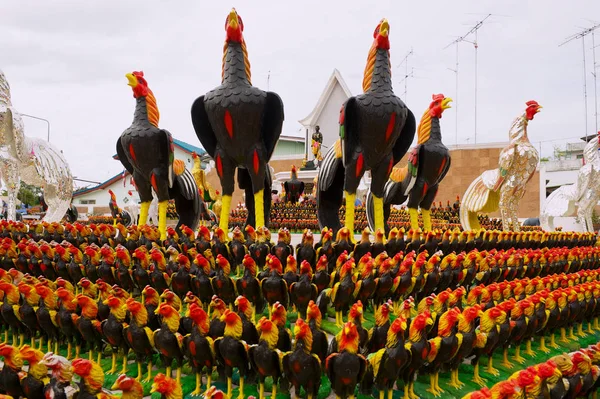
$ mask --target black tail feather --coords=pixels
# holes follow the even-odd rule
[[[201,213],[204,204],[199,194],[197,186],[191,172],[186,169],[182,175],[176,176],[173,183],[173,187],[169,191],[170,199],[174,199],[177,212],[179,216],[179,220],[175,231],[180,231],[181,226],[184,225],[195,231],[198,226]]]
[[[317,186],[317,209],[320,228],[328,227],[329,229],[333,229],[334,235],[341,228],[341,224],[338,213],[343,201],[344,175],[345,169],[340,158],[335,158],[332,150],[329,151],[319,171]]]

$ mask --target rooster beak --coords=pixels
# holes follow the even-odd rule
[[[136,77],[132,74],[131,73],[128,73],[124,76],[126,77],[128,81],[128,85],[134,88],[138,85],[138,81]]]
[[[152,385],[150,392],[151,394],[157,392],[156,386],[154,385]]]
[[[111,386],[111,390],[119,390],[119,386],[117,382],[115,380],[115,383]]]
[[[233,29],[237,29],[238,25],[238,16],[236,11],[234,10],[236,9],[232,9],[230,12],[228,20],[229,27],[230,27]]]
[[[443,110],[450,108],[452,108],[451,107],[450,103],[454,101],[450,98],[447,97],[442,100],[441,106]]]
[[[536,112],[540,112],[541,108],[542,109],[544,108],[540,105],[538,105],[537,110]]]
[[[386,37],[389,33],[389,24],[387,20],[387,19],[384,18],[381,22],[379,31],[379,35]]]

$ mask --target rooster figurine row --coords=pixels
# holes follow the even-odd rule
[[[596,396],[599,383],[600,369],[600,342],[575,352],[557,355],[544,362],[515,373],[508,379],[500,382],[489,388],[485,388],[465,395],[462,399],[482,399],[501,398],[508,399],[548,397],[557,399]]]
[[[118,225],[64,225],[42,223],[30,226],[0,221],[0,289],[4,301],[0,309],[5,344],[20,349],[24,344],[56,353],[62,348],[67,358],[87,352],[87,360],[99,362],[106,351],[111,353],[109,373],[128,372],[130,355],[136,360],[138,380],[151,381],[155,353],[169,378],[179,381],[183,364],[189,364],[197,375],[194,393],[199,395],[205,374],[207,388],[212,385],[213,369],[228,382],[228,395],[233,392],[234,369],[240,377],[239,388],[243,393],[246,377],[258,382],[260,397],[264,397],[264,378],[276,379],[274,387],[291,385],[316,397],[322,371],[330,378],[332,388],[339,397],[351,397],[358,385],[364,391],[391,392],[397,381],[407,398],[414,397],[414,375],[430,375],[431,394],[441,394],[438,373],[451,368],[453,385],[460,386],[456,369],[464,359],[472,359],[475,381],[483,385],[478,359],[503,351],[505,367],[509,367],[508,349],[514,347],[513,361],[522,362],[521,344],[525,345],[524,355],[532,354],[531,341],[539,336],[541,351],[555,345],[555,332],[563,341],[574,340],[576,335],[596,334],[600,292],[598,273],[600,255],[593,233],[430,232],[423,241],[420,232],[413,232],[413,241],[393,229],[385,244],[381,234],[372,244],[367,233],[357,245],[350,242],[348,229],[340,228],[334,243],[331,230],[325,230],[316,245],[311,232],[306,230],[301,244],[292,249],[288,231],[279,230],[277,243],[272,243],[267,228],[247,228],[247,239],[238,228],[229,242],[220,227],[212,234],[202,226],[198,235],[183,225],[181,235],[169,228],[164,242],[156,228]],[[372,307],[376,315],[371,331],[365,327],[364,314]],[[390,358],[399,359],[391,376],[384,365]],[[495,370],[490,359],[486,371],[492,375]],[[328,343],[326,330],[337,337]],[[337,327],[327,319],[333,314]]]

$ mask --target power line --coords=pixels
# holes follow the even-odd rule
[[[413,76],[415,75],[411,72],[410,76],[408,70],[408,58],[414,54],[412,47],[411,47],[410,51],[407,53],[403,59],[397,66],[398,67],[402,66],[404,63],[405,67],[405,72],[404,77],[400,82],[400,83],[404,82],[404,100],[405,104],[407,102],[407,98],[408,86],[407,87],[408,78]]]

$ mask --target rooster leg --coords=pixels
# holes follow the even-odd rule
[[[276,398],[277,391],[277,387],[276,383],[274,383],[272,389],[272,393],[271,397],[274,398]]]
[[[393,389],[388,389],[387,392],[387,399],[393,399]]]
[[[385,392],[382,390],[380,390],[379,393],[379,399],[385,399]]]
[[[182,371],[181,366],[180,364],[176,371],[176,380],[178,384],[181,384],[181,373]]]
[[[599,320],[597,316],[595,319],[594,317],[594,328],[595,330],[599,330],[600,328]]]
[[[127,372],[128,366],[127,368],[128,359],[127,357],[128,353],[127,353],[128,351],[125,352],[123,356],[123,360],[122,369],[120,374],[126,374]]]
[[[40,339],[39,350],[41,351],[43,347],[44,343],[44,336],[42,335],[41,334]],[[49,347],[48,346],[48,351],[50,351],[50,339],[48,339],[48,343]]]
[[[574,334],[574,327],[571,325],[569,329],[569,339],[571,340],[575,340],[577,339]]]
[[[413,399],[420,399],[420,397],[419,396],[415,394],[414,389],[414,381],[410,383],[410,391],[409,389],[410,397]]]
[[[113,351],[112,356],[112,363],[111,369],[106,373],[108,374],[112,374],[116,372],[116,361],[117,359],[116,352]]]
[[[551,340],[549,344],[550,347],[557,349],[560,346],[556,343],[555,338],[555,334],[553,333],[551,333],[550,338],[551,336]]]
[[[541,336],[540,341],[540,345],[539,350],[545,353],[549,353],[551,351],[546,347],[545,342],[545,336]]]
[[[231,377],[227,377],[227,394],[229,398],[231,398],[232,392],[232,379]]]
[[[168,200],[163,201],[159,202],[158,206],[159,212],[158,218],[159,220],[158,225],[158,229],[160,233],[160,240],[162,241],[166,240],[167,236],[166,234],[167,212]]]
[[[479,372],[479,362],[477,362],[474,367],[474,376],[472,380],[474,382],[482,387],[484,387],[486,384],[486,380],[480,377]]]
[[[79,358],[80,356],[81,346],[77,344],[76,343],[75,354],[75,358]]]
[[[431,214],[430,210],[423,209],[421,210],[423,222],[423,230],[427,232],[432,230]]]
[[[31,348],[35,348],[35,339],[33,335],[31,337],[31,341],[30,346]]]
[[[355,216],[354,212],[355,210],[355,204],[356,194],[351,194],[345,190],[346,205],[345,222],[345,226],[350,232],[353,237],[354,232],[354,228]]]
[[[208,392],[208,389],[211,387],[212,383],[211,379],[212,377],[212,370],[213,369],[209,370],[208,369],[207,378],[206,388]]]
[[[244,377],[240,376],[239,385],[239,392],[238,399],[243,399],[245,398],[244,393]]]
[[[525,363],[525,359],[520,355],[521,346],[522,345],[518,344],[515,349],[515,353],[512,359],[521,364],[523,364]]]
[[[435,377],[433,373],[431,374],[430,375],[430,385],[428,389],[427,388],[427,392],[429,392],[435,396],[438,396],[438,394],[435,388]]]
[[[375,231],[381,230],[385,232],[384,209],[383,202],[383,198],[378,197],[373,194],[374,217],[375,221]]]
[[[588,323],[588,326],[587,331],[589,334],[593,334],[595,333],[592,327],[592,322],[591,319]]]
[[[147,377],[143,382],[147,383],[151,381],[152,381],[152,361],[150,361],[148,365],[147,376]],[[141,363],[140,364],[141,366]]]
[[[435,375],[435,381],[436,389],[440,395],[445,392],[444,391],[440,386],[439,383],[439,370]]]
[[[495,376],[497,376],[499,375],[499,371],[493,367],[493,358],[491,355],[488,359],[488,364],[486,370],[486,372]]]
[[[170,378],[172,377],[172,369],[170,365],[166,367],[166,376]]]
[[[561,328],[560,332],[561,334],[560,342],[567,343],[570,341],[568,340],[567,339],[566,334],[566,330],[565,328]]]
[[[24,338],[25,338],[23,333],[22,333],[20,334],[19,335],[19,345],[17,346],[22,347],[24,344]],[[15,346],[15,344],[13,341],[13,346]]]
[[[9,329],[7,328],[4,333],[4,339],[3,343],[7,344],[8,343]]]
[[[136,378],[137,381],[140,381],[142,376],[142,365],[140,361],[137,361],[138,374]]]
[[[58,340],[57,338],[54,342],[54,353],[58,354],[59,349]]]
[[[91,361],[93,361],[93,357],[94,353],[93,354],[93,349],[90,349],[88,353],[89,359]]]
[[[264,218],[264,188],[254,194],[255,208],[255,224],[256,224],[255,228],[264,227],[265,223]]]
[[[197,372],[196,373],[196,382],[194,391],[193,391],[189,394],[192,396],[199,396],[201,392],[201,373]]]
[[[71,352],[72,346],[71,342],[68,342],[66,358],[68,360],[70,360],[71,356]]]
[[[102,355],[102,350],[100,349],[97,354],[97,364],[100,365],[101,365]]]
[[[532,350],[531,344],[531,340],[529,338],[526,343],[526,347],[525,354],[527,354],[529,356],[535,356],[535,354]]]
[[[139,217],[138,226],[141,226],[147,224],[148,214],[149,208],[151,204],[151,200],[146,202],[142,202],[140,205],[140,213]]]
[[[583,330],[583,323],[579,323],[578,326],[578,330],[577,335],[580,337],[586,337],[587,335]]]
[[[414,208],[409,208],[410,221],[411,227],[413,230],[417,230],[419,228],[418,217],[418,210]]]
[[[410,399],[409,390],[409,385],[410,384],[406,383],[404,385],[404,394],[403,399]]]

